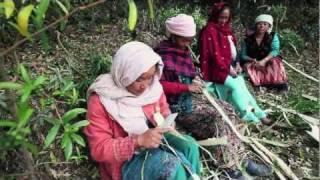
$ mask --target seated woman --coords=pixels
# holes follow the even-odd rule
[[[188,48],[196,34],[196,26],[192,17],[184,14],[180,14],[171,18],[166,21],[166,28],[168,39],[161,42],[155,50],[162,58],[164,65],[163,74],[160,81],[163,87],[172,111],[175,112],[179,112],[177,119],[177,126],[181,127],[198,140],[202,140],[214,137],[228,137],[228,144],[225,146],[218,146],[215,150],[215,158],[219,161],[215,165],[218,167],[225,167],[228,171],[228,175],[234,178],[239,178],[243,176],[237,170],[236,164],[238,159],[244,151],[243,143],[234,135],[228,125],[224,123],[220,114],[210,103],[199,94],[202,90],[202,87],[198,84],[192,82],[197,73],[192,61],[192,57]],[[270,169],[262,165],[256,164],[251,161],[246,161],[251,165],[247,165],[249,173],[257,175],[267,175]],[[219,105],[224,108],[225,111],[233,122],[234,124],[238,124],[240,121],[233,109],[228,103],[222,101],[218,101]],[[252,167],[263,169],[264,172],[252,170]]]
[[[200,60],[202,73],[205,80],[214,83],[216,87],[217,85],[230,91],[229,100],[240,114],[241,118],[247,121],[257,123],[261,121],[266,124],[270,124],[271,121],[268,119],[266,113],[260,108],[247,88],[244,80],[242,76],[238,75],[241,70],[238,62],[235,68],[232,66],[232,62],[236,60],[237,54],[235,43],[236,45],[235,37],[231,31],[231,11],[230,6],[224,3],[217,3],[213,6],[211,15],[206,25],[202,30],[200,34],[199,44],[200,48]]]
[[[164,117],[171,114],[161,85],[159,79],[162,73],[162,69],[163,65],[160,56],[155,53],[150,47],[140,42],[129,42],[121,47],[114,56],[110,74],[104,74],[98,77],[88,90],[88,107],[87,118],[91,123],[83,130],[87,137],[92,158],[98,162],[101,179],[106,180],[114,180],[127,179],[133,180],[145,177],[149,179],[187,179],[200,173],[199,150],[193,139],[189,136],[185,136],[184,140],[168,133],[171,128],[166,129],[157,127],[157,124],[153,116],[156,112],[161,113]],[[168,147],[164,145],[163,139],[165,139],[176,152],[172,152]]]
[[[244,68],[248,75],[253,85],[257,87],[261,86],[265,86],[269,88],[276,88],[277,90],[288,91],[288,86],[287,84],[288,80],[279,52],[280,45],[279,40],[277,33],[272,32],[273,20],[272,15],[262,14],[255,19],[255,30],[252,34],[247,36],[242,44],[241,51],[241,63],[244,64]]]
[[[175,17],[169,18],[166,22],[166,33],[169,38],[161,42],[160,42],[159,46],[155,48],[155,51],[161,56],[164,63],[164,67],[163,74],[160,81],[163,87],[168,100],[169,105],[172,112],[183,112],[188,113],[192,112],[192,97],[191,93],[199,93],[203,90],[200,85],[192,82],[196,75],[197,75],[195,67],[192,61],[192,57],[188,48],[196,34],[196,26],[193,17],[184,14],[180,14]]]

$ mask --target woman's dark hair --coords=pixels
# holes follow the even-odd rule
[[[217,20],[219,16],[225,9],[229,9],[231,13],[231,7],[228,3],[221,2],[219,3],[214,3],[214,4],[211,8],[211,12],[209,13],[209,17],[208,21],[218,22],[217,21]],[[231,14],[230,15],[229,21],[231,17]]]
[[[160,63],[156,63],[155,66],[157,74],[160,74],[160,69],[162,65]]]

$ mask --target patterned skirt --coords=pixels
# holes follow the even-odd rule
[[[248,65],[245,69],[251,81],[254,86],[267,86],[287,84],[288,79],[282,61],[280,57],[274,57],[268,62],[264,68],[258,68],[252,64],[252,63]]]
[[[122,180],[137,180],[144,179],[157,180],[186,179],[191,176],[192,173],[200,174],[200,168],[199,151],[194,139],[189,136],[184,136],[184,140],[171,134],[165,134],[165,138],[172,148],[175,149],[175,153],[166,146],[162,144],[159,148],[149,149],[145,149],[134,155],[130,161],[126,161],[122,169]]]

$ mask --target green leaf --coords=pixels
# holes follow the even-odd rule
[[[72,103],[72,104],[76,104],[76,103],[78,99],[78,91],[74,88],[72,89],[73,93],[71,97]]]
[[[0,120],[0,127],[13,127],[17,125],[17,123],[13,121],[7,120]]]
[[[9,19],[12,15],[14,11],[15,7],[15,4],[13,0],[4,0],[3,6],[4,4],[6,18]]]
[[[44,83],[46,80],[47,79],[43,76],[39,76],[33,83],[33,88],[35,88],[40,85]]]
[[[70,13],[68,11],[67,8],[62,4],[64,3],[62,3],[58,0],[56,0],[56,2],[61,9],[66,15]]]
[[[150,18],[153,23],[155,18],[154,11],[154,5],[153,0],[147,0],[148,4],[148,13]]]
[[[0,89],[8,89],[17,90],[22,89],[23,86],[22,85],[18,83],[8,82],[0,82]]]
[[[24,142],[22,143],[24,147],[25,147],[33,154],[38,154],[38,149],[36,145],[35,147],[35,145],[28,142]]]
[[[36,15],[35,16],[33,19],[34,24],[37,30],[41,29],[43,27],[45,16],[49,6],[50,2],[50,0],[40,0],[40,2],[38,6],[36,7],[35,12]],[[44,49],[47,50],[49,49],[49,39],[45,31],[44,30],[41,34],[41,43]]]
[[[72,133],[71,136],[72,139],[78,144],[84,147],[85,147],[85,142],[83,138],[81,136],[74,133]]]
[[[30,36],[30,34],[28,30],[29,22],[29,18],[31,14],[34,7],[32,4],[30,4],[28,5],[23,7],[19,10],[17,18],[18,30],[20,33],[22,35],[29,38]]]
[[[72,125],[72,127],[75,127],[73,128],[77,127],[78,128],[83,127],[89,125],[89,121],[87,120],[84,120],[77,122]]]
[[[68,133],[64,133],[63,138],[62,136],[61,147],[64,148],[65,148],[68,142],[71,141],[70,137]]]
[[[86,112],[86,109],[82,108],[77,108],[73,109],[65,113],[62,118],[65,125],[67,123],[72,119],[73,119],[78,116],[78,115]]]
[[[60,120],[59,119],[47,117],[47,118],[44,119],[45,121],[53,125],[57,125],[62,124]]]
[[[66,86],[63,87],[62,91],[65,92],[70,90],[74,87],[74,83],[72,82],[68,82]]]
[[[50,2],[50,0],[40,0],[40,2],[38,6],[36,7],[35,11],[36,15],[35,19],[36,23],[39,23],[37,24],[41,26],[36,28],[40,28],[42,27],[46,12],[49,6]]]
[[[29,83],[30,85],[31,81],[30,77],[25,67],[21,64],[20,63],[19,68],[20,72],[23,80],[28,83]]]
[[[19,28],[17,24],[13,22],[9,21],[8,24],[9,24],[15,28],[15,29],[19,30]]]
[[[58,125],[53,126],[49,131],[48,135],[46,136],[45,143],[45,147],[43,148],[47,148],[54,140],[60,128],[60,127],[59,123]]]
[[[20,99],[20,101],[21,103],[25,103],[29,98],[32,91],[32,86],[28,84],[25,84],[25,85],[22,90],[22,95]]]
[[[31,115],[32,115],[34,110],[30,108],[27,107],[26,109],[22,109],[19,111],[22,111],[18,113],[19,122],[18,123],[18,128],[20,128],[26,125],[27,123],[30,119]]]
[[[55,164],[56,162],[57,164],[57,158],[51,150],[50,153],[51,154],[49,154],[51,162]]]
[[[64,154],[66,159],[69,160],[72,154],[73,144],[70,138],[68,139],[71,141],[67,141],[66,145],[64,149]]]

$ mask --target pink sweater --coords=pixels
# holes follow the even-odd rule
[[[134,155],[135,147],[133,138],[128,136],[128,135],[118,123],[112,119],[112,118],[101,103],[99,98],[97,94],[92,94],[88,101],[88,106],[87,119],[91,122],[88,126],[84,128],[84,133],[86,134],[90,149],[90,152],[93,159],[98,162],[99,166],[100,175],[102,180],[121,180],[121,169],[124,162],[131,159]],[[166,117],[170,112],[169,107],[167,103],[166,98],[163,93],[158,102],[144,106],[143,110],[148,120],[154,125],[153,115],[155,112],[156,106],[159,106],[162,114]]]

